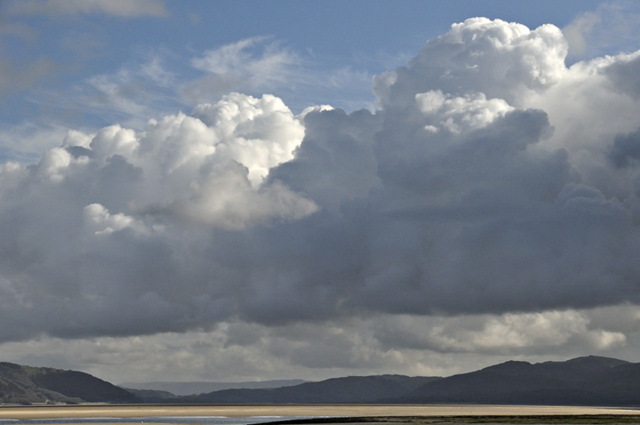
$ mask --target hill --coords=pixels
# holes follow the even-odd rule
[[[304,404],[391,403],[413,404],[434,403],[512,404],[547,405],[598,405],[621,406],[640,405],[640,365],[612,358],[589,356],[561,362],[547,362],[534,364],[518,361],[512,361],[488,367],[474,372],[456,375],[445,378],[431,377],[412,377],[396,375],[352,376],[271,389],[230,389],[189,396],[169,398],[164,395],[136,393],[144,400],[150,402],[196,403],[271,404],[299,403]]]
[[[134,403],[140,401],[135,395],[121,388],[83,372],[25,366],[3,362],[0,365],[0,402],[8,404],[61,403],[102,402],[107,403]]]
[[[129,391],[82,372],[25,366],[9,363],[0,363],[0,402],[13,404],[98,402],[105,403],[132,403],[145,402],[168,403],[241,404],[342,404],[393,403],[404,404],[449,403],[548,405],[640,406],[640,363],[632,363],[612,358],[589,356],[561,362],[530,363],[519,361],[510,361],[473,372],[446,377],[413,377],[397,375],[351,376],[276,388],[229,389],[188,396],[178,396],[169,392],[150,389],[136,389]]]
[[[589,356],[561,362],[546,362],[534,364],[520,361],[512,361],[488,367],[474,372],[456,375],[445,378],[429,377],[411,377],[396,375],[382,375],[338,378],[275,389],[241,389],[217,391],[197,396],[176,398],[175,402],[202,403],[231,403],[244,404],[259,403],[272,404],[295,403],[313,404],[368,403],[395,403],[410,404],[445,403],[552,405],[596,405],[623,406],[640,405],[640,365],[612,358]]]
[[[560,405],[640,405],[640,365],[610,358],[590,356],[577,358],[563,362],[547,362],[535,364],[512,361],[500,364],[470,373],[456,375],[426,384],[409,393],[390,401],[398,403],[454,403]]]

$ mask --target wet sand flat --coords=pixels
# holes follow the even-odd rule
[[[564,415],[640,415],[640,408],[575,407],[571,406],[461,405],[188,405],[77,405],[71,406],[0,406],[0,418],[11,419],[95,418],[103,417],[124,418],[174,416],[207,416],[240,417],[263,416],[269,417],[286,416],[376,417],[422,417],[445,416],[541,416]]]

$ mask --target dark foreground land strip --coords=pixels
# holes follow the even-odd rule
[[[375,424],[484,424],[493,423],[497,424],[640,424],[640,415],[535,415],[513,416],[508,415],[488,416],[474,416],[393,416],[371,417],[334,417],[290,420],[267,422],[263,424],[272,425],[299,425],[322,424],[346,424],[350,423]]]

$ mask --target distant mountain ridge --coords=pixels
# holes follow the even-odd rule
[[[249,381],[243,382],[209,382],[205,381],[189,382],[169,382],[165,381],[145,382],[126,382],[118,385],[122,387],[133,390],[148,390],[168,392],[177,396],[195,395],[205,393],[230,389],[252,389],[275,388],[297,385],[304,383],[304,380],[296,379],[288,380]]]
[[[588,356],[561,362],[547,362],[534,364],[520,361],[510,361],[473,372],[445,377],[412,377],[397,375],[383,375],[335,378],[318,382],[309,382],[289,387],[270,389],[240,389],[216,391],[196,396],[177,397],[171,402],[186,403],[282,404],[287,403],[321,404],[360,403],[387,403],[410,404],[447,403],[557,405],[599,405],[622,406],[640,405],[640,364],[606,357]]]
[[[307,382],[299,385],[270,389],[232,389],[213,392],[196,396],[182,398],[183,402],[196,403],[214,403],[218,404],[237,403],[275,404],[286,403],[311,404],[369,403],[382,399],[408,393],[426,383],[441,378],[419,377],[411,377],[399,375],[377,375],[373,376],[355,376],[339,378],[334,378],[318,382]]]
[[[113,403],[193,403],[216,404],[314,404],[383,403],[416,404],[441,403],[563,405],[640,406],[640,364],[606,357],[588,356],[561,362],[530,363],[519,361],[510,361],[472,372],[445,377],[412,377],[400,375],[351,376],[276,388],[238,389],[226,389],[197,395],[179,396],[169,392],[150,389],[124,389],[82,372],[24,366],[8,363],[0,363],[0,402],[25,404],[44,403],[77,403],[90,402]]]

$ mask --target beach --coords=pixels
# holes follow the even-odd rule
[[[28,406],[0,406],[0,419],[21,421],[55,419],[69,419],[69,423],[82,424],[82,418],[92,419],[91,424],[99,423],[94,419],[105,418],[119,418],[118,423],[140,423],[144,417],[144,424],[153,423],[153,418],[158,418],[158,423],[168,423],[163,418],[174,418],[173,423],[180,423],[180,418],[205,418],[209,417],[252,418],[251,423],[280,421],[288,419],[303,418],[306,423],[320,422],[324,423],[375,422],[385,423],[484,422],[524,422],[506,418],[529,417],[563,419],[550,421],[556,423],[640,423],[640,408],[624,408],[569,406],[470,405],[187,405],[92,405]],[[585,419],[577,422],[568,420],[569,416]],[[531,420],[526,423],[550,423]],[[193,419],[185,422],[194,423]],[[105,422],[113,423],[113,419]]]

